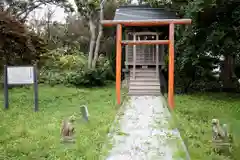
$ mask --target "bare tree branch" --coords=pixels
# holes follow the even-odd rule
[[[32,7],[18,14],[17,16],[21,21],[25,21],[29,15],[32,11],[38,8],[43,4],[41,3],[39,3],[39,4]],[[23,18],[20,18],[23,14],[25,14]]]

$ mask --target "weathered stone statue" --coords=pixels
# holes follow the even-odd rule
[[[217,151],[228,149],[229,149],[230,145],[229,140],[229,136],[227,126],[228,125],[224,124],[221,127],[219,120],[217,119],[212,119],[212,141],[214,146],[214,150]]]
[[[61,131],[62,141],[65,142],[74,142],[74,138],[75,128],[73,124],[75,122],[75,118],[76,117],[73,116],[69,117],[69,118],[62,121]]]

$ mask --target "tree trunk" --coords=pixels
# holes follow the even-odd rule
[[[223,83],[223,90],[228,92],[229,91],[233,91],[235,87],[233,78],[233,74],[234,70],[233,72],[234,67],[233,60],[233,56],[229,55],[226,55],[223,63],[221,69],[221,79]]]
[[[101,43],[102,31],[99,31],[96,43],[96,45],[94,53],[94,58],[92,62],[92,68],[95,68],[96,66],[97,61],[99,56],[100,45]]]
[[[99,31],[98,36],[96,42],[96,44],[94,54],[94,58],[92,64],[92,68],[95,68],[96,67],[97,59],[98,61],[100,47],[102,34],[103,34],[103,28],[101,22],[103,19],[103,7],[101,6],[100,14],[99,25]]]
[[[92,63],[93,55],[95,44],[96,35],[95,31],[96,33],[95,29],[96,27],[94,23],[92,18],[89,19],[89,24],[91,36],[91,39],[89,47],[88,63],[88,65],[89,70],[92,66]]]

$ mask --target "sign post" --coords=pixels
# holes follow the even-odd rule
[[[34,110],[35,112],[38,111],[38,86],[37,75],[37,71],[36,66],[9,66],[5,65],[4,68],[4,103],[5,109],[8,109],[9,107],[9,103],[8,86],[11,85],[28,85],[33,84],[34,86]]]
[[[37,73],[37,68],[35,65],[33,68],[33,73],[34,87],[34,109],[36,113],[38,110],[38,88]]]
[[[8,109],[9,107],[9,103],[8,98],[9,100],[8,93],[8,76],[7,67],[8,66],[4,65],[4,103],[5,109]]]

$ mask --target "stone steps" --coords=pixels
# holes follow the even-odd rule
[[[137,68],[135,74],[135,80],[133,77],[133,69],[130,69],[130,73],[129,90],[129,95],[136,96],[141,96],[148,95],[155,96],[159,96],[161,95],[160,88],[160,83],[158,77],[156,77],[156,69],[148,68],[140,68],[142,69]]]

